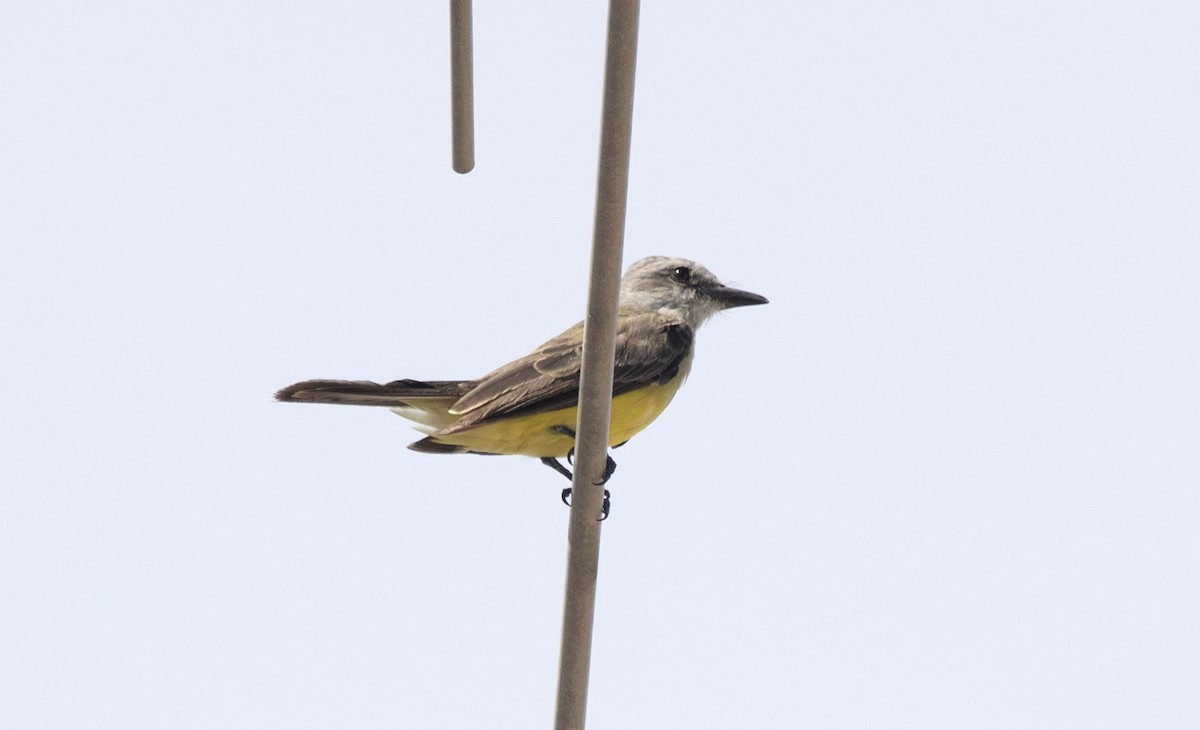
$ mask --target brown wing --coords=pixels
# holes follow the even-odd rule
[[[451,407],[450,412],[462,417],[442,432],[447,434],[472,428],[487,420],[524,414],[549,411],[574,406],[578,400],[582,344],[582,324],[578,324],[540,347],[532,353],[498,369],[480,379],[475,386]],[[619,313],[614,370],[614,396],[653,382],[665,383],[675,377],[693,342],[693,332],[684,322],[656,314],[632,310]]]

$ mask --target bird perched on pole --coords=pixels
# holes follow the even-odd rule
[[[407,379],[381,384],[366,381],[310,380],[293,384],[275,393],[279,401],[383,406],[414,422],[426,436],[408,446],[418,452],[522,455],[536,457],[570,479],[572,473],[557,460],[573,453],[582,357],[583,331],[582,321],[524,356],[474,380],[423,381]],[[657,418],[671,401],[691,370],[695,330],[715,313],[731,308],[768,303],[764,296],[724,285],[701,264],[682,258],[651,256],[633,263],[622,278],[619,299],[609,439],[609,447],[621,446]],[[616,466],[610,456],[605,479]]]

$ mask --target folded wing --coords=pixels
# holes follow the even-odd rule
[[[542,345],[533,352],[486,375],[450,407],[450,414],[459,418],[440,433],[449,434],[468,429],[493,419],[572,407],[577,404],[582,350],[582,323]],[[654,382],[665,383],[677,376],[680,366],[690,351],[693,339],[693,330],[681,321],[644,311],[628,310],[619,313],[614,370],[614,397]]]

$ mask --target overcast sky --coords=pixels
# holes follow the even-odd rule
[[[772,303],[719,316],[699,333],[693,376],[664,416],[620,451],[603,535],[589,728],[1195,728],[1200,723],[1200,11],[1194,2],[1042,2],[997,3],[646,3],[642,20],[625,263],[649,254],[686,255]],[[477,170],[463,177],[449,169],[448,13],[445,2],[7,2],[0,11],[0,376],[0,726],[8,728],[533,728],[552,724],[565,559],[564,480],[532,459],[419,455],[404,448],[420,435],[388,411],[273,403],[273,391],[301,378],[475,378],[581,319],[591,234],[606,6],[598,2],[476,4]]]

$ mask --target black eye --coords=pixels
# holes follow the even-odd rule
[[[681,283],[689,283],[692,275],[690,268],[681,266],[672,270],[671,274],[672,278]]]

